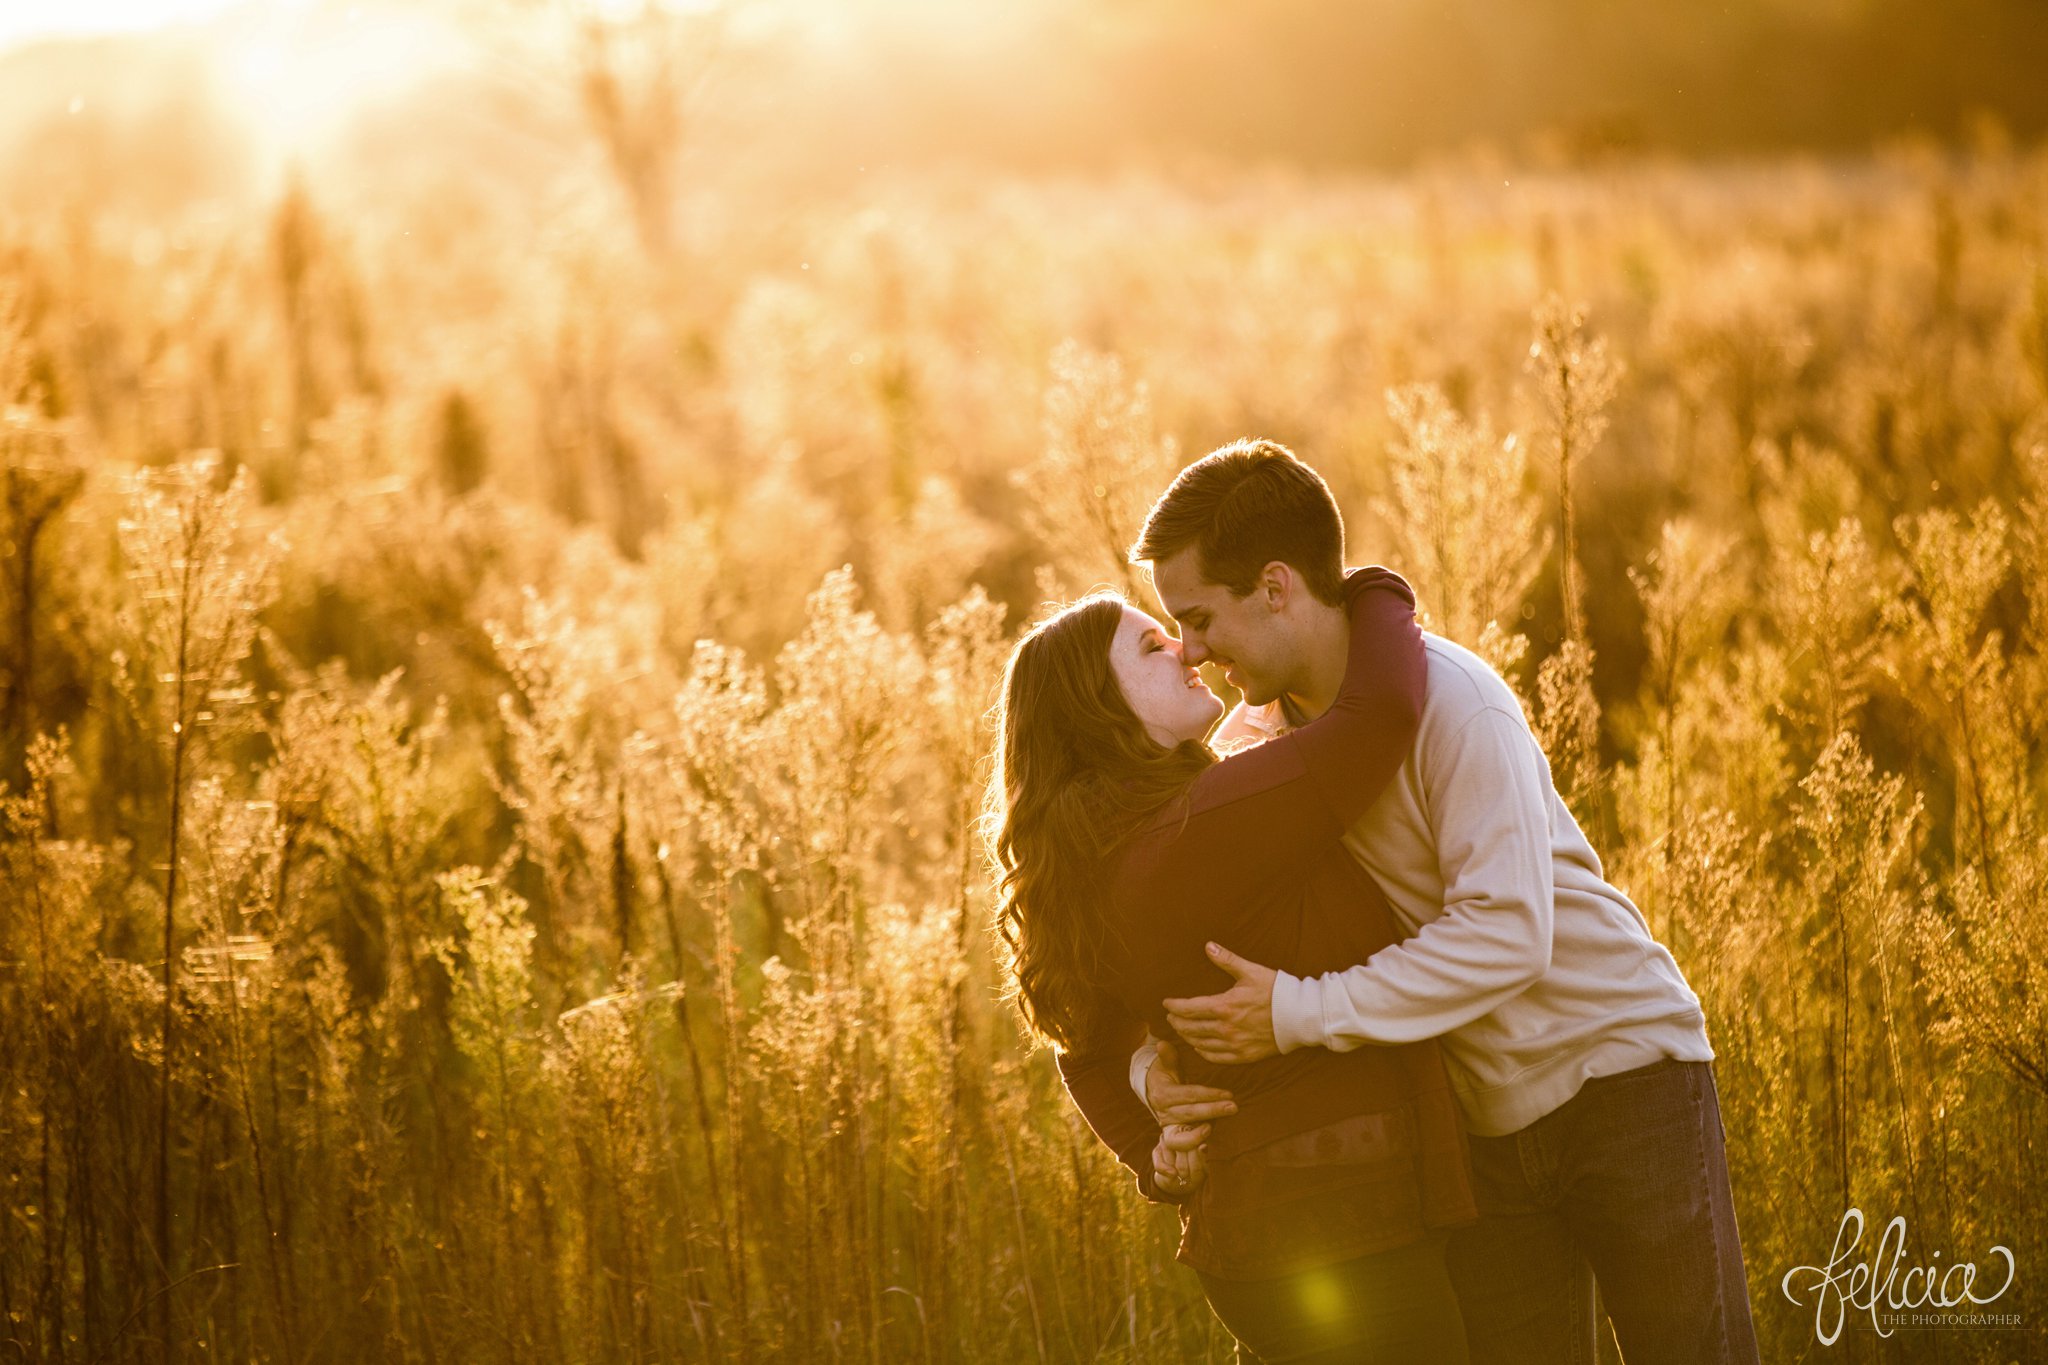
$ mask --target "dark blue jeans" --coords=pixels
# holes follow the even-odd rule
[[[1200,1278],[1213,1311],[1238,1340],[1238,1365],[1467,1365],[1466,1344],[1457,1296],[1445,1267],[1447,1236],[1440,1230],[1415,1243],[1338,1264],[1260,1281],[1227,1281],[1204,1274]]]
[[[1480,1221],[1452,1231],[1447,1263],[1464,1316],[1472,1365],[1595,1365],[1596,1353],[1595,1280],[1626,1365],[1754,1365],[1759,1360],[1726,1164],[1724,1139],[1711,1063],[1668,1060],[1589,1082],[1567,1103],[1513,1135],[1470,1139]]]

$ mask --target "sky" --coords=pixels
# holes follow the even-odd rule
[[[445,22],[446,7],[393,0],[31,0],[0,0],[0,52],[36,63],[35,45],[42,41],[124,35],[199,38],[212,94],[221,108],[245,115],[254,143],[280,153],[302,150],[310,141],[345,126],[369,101],[411,88],[427,72],[447,64],[458,51]],[[119,85],[122,70],[148,72],[139,49],[110,55],[106,78]],[[71,114],[96,105],[85,89],[71,95]],[[146,75],[142,85],[128,87],[138,100],[167,98],[161,90],[148,95]],[[20,118],[21,102],[4,106]],[[29,122],[48,114],[31,108]],[[62,99],[61,80],[49,92]],[[60,61],[51,71],[71,69]]]
[[[1260,0],[743,0],[756,42],[728,113],[757,153],[779,138],[823,166],[959,159],[1038,167],[1104,165],[1126,156],[1197,155],[1259,163],[1400,168],[1426,156],[1503,148],[1586,159],[1645,150],[1691,155],[1864,150],[1911,134],[1964,139],[1993,120],[2023,140],[2048,135],[2048,94],[2036,55],[2048,46],[2048,11],[2039,0],[1849,0],[1760,0],[1744,5],[1619,6],[1608,0]],[[0,164],[14,132],[35,133],[55,114],[94,107],[71,87],[78,62],[90,63],[103,94],[138,91],[125,73],[147,69],[157,44],[87,45],[43,63],[29,44],[48,38],[164,33],[180,58],[202,55],[223,108],[242,110],[266,147],[301,149],[349,133],[366,107],[442,91],[435,77],[495,63],[528,75],[506,56],[574,59],[575,44],[514,41],[480,15],[562,14],[557,6],[482,0],[0,0],[0,55],[16,59],[0,83]],[[722,7],[737,0],[572,0],[598,18]],[[480,110],[449,92],[442,106],[475,123]]]
[[[34,38],[146,30],[183,22],[200,21],[216,16],[245,0],[65,0],[61,3],[48,3],[43,0],[0,0],[0,50]],[[299,0],[270,0],[287,6]]]

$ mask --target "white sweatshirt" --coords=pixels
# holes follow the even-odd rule
[[[1711,1060],[1702,1009],[1668,950],[1652,938],[1638,909],[1603,877],[1600,862],[1553,785],[1548,764],[1512,690],[1482,659],[1451,641],[1425,633],[1429,671],[1417,743],[1391,786],[1346,835],[1346,846],[1377,881],[1408,937],[1350,969],[1304,980],[1279,972],[1273,993],[1273,1026],[1280,1051],[1318,1045],[1338,1050],[1440,1037],[1468,1129],[1493,1137],[1517,1131],[1564,1104],[1589,1077],[1615,1074],[1663,1058]],[[1270,734],[1286,727],[1278,705],[1240,713],[1240,720]],[[1133,1083],[1142,1098],[1153,1051],[1150,1043],[1133,1058]]]

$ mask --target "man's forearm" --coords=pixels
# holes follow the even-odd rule
[[[1365,1043],[1402,1044],[1442,1035],[1484,1016],[1543,976],[1550,964],[1555,892],[1548,805],[1549,783],[1540,755],[1520,718],[1488,711],[1477,716],[1449,741],[1432,766],[1428,795],[1438,817],[1437,852],[1445,902],[1442,912],[1405,940],[1382,949],[1364,964],[1305,980],[1280,973],[1272,993],[1273,1033],[1281,1052],[1309,1045],[1347,1051]]]
[[[1281,1053],[1312,1045],[1345,1052],[1365,1044],[1401,1045],[1443,1035],[1487,1014],[1540,978],[1548,968],[1547,939],[1539,950],[1532,941],[1526,952],[1471,960],[1437,953],[1428,945],[1417,947],[1421,936],[1382,950],[1365,964],[1305,979],[1278,972],[1273,987],[1272,1010],[1274,1039]],[[1443,920],[1423,927],[1425,933]]]

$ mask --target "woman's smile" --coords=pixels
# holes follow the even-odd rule
[[[1202,679],[1198,669],[1186,662],[1181,644],[1148,615],[1127,605],[1111,650],[1112,670],[1128,704],[1154,739],[1168,748],[1185,741],[1202,739],[1221,716],[1224,706]]]

